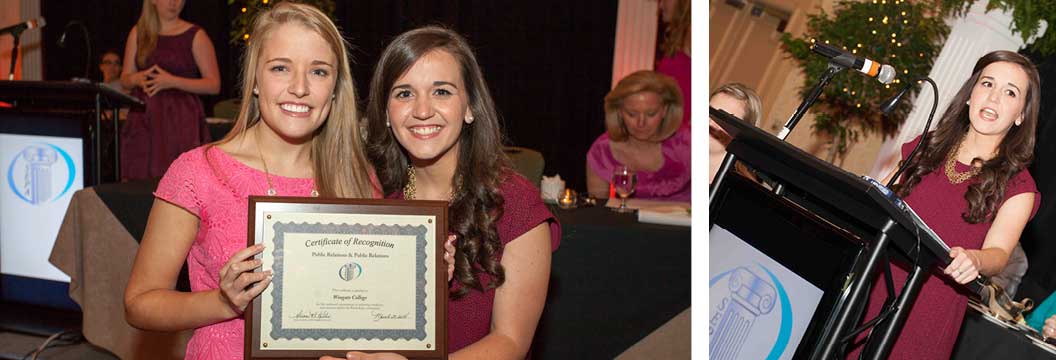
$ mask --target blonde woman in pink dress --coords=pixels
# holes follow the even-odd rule
[[[683,105],[682,94],[674,79],[656,72],[643,70],[631,74],[620,80],[616,87],[607,94],[604,101],[606,133],[599,136],[593,143],[586,156],[587,189],[593,197],[610,198],[610,181],[614,169],[623,165],[637,172],[638,185],[634,195],[636,198],[691,202],[691,138],[689,129],[681,128]]]
[[[223,140],[188,151],[177,159],[162,178],[125,294],[126,317],[131,325],[145,330],[168,331],[195,329],[184,356],[189,359],[239,359],[243,357],[243,322],[240,316],[250,302],[270,284],[270,271],[258,271],[260,263],[251,257],[265,250],[259,246],[246,247],[248,196],[259,195],[362,198],[381,197],[370,166],[362,152],[355,93],[350,71],[346,44],[334,24],[323,13],[310,6],[282,2],[256,18],[243,66],[242,107],[233,129]],[[188,265],[192,292],[173,290],[184,260]]]

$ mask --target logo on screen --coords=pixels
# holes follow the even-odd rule
[[[22,200],[33,205],[38,205],[59,199],[71,189],[75,176],[75,171],[74,161],[68,153],[57,146],[46,143],[36,143],[25,147],[16,154],[7,168],[7,181],[10,189]]]
[[[780,357],[784,352],[788,344],[793,323],[789,298],[779,280],[767,268],[757,264],[753,266],[741,266],[722,272],[710,280],[710,291],[726,294],[717,305],[713,305],[709,321],[710,355],[711,359],[738,359],[745,342],[774,344],[767,359]],[[774,338],[772,328],[774,323],[778,324],[778,330]],[[774,339],[759,339],[765,337]]]

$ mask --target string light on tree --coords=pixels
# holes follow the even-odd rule
[[[940,49],[940,41],[949,31],[940,15],[934,10],[940,6],[933,0],[921,0],[913,2],[898,0],[874,0],[864,2],[860,0],[835,0],[832,11],[808,16],[808,28],[802,37],[796,38],[786,34],[781,37],[785,50],[797,60],[804,71],[806,80],[800,89],[802,95],[813,87],[828,64],[827,60],[818,58],[809,50],[810,40],[822,42],[841,48],[854,55],[879,60],[894,67],[904,76],[929,73],[932,62]],[[832,135],[834,144],[829,161],[845,153],[848,144],[856,142],[860,134],[877,131],[885,135],[891,135],[908,114],[911,106],[907,103],[900,104],[890,119],[882,118],[876,110],[880,102],[892,96],[900,87],[896,81],[889,85],[882,84],[873,79],[849,72],[844,72],[835,76],[818,101],[825,105],[812,107],[811,113],[816,117],[811,130]]]

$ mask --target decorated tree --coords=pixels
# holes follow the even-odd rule
[[[828,159],[831,163],[847,154],[848,144],[857,142],[862,134],[878,132],[885,137],[895,134],[911,109],[910,102],[902,102],[889,117],[884,117],[877,107],[913,79],[927,75],[949,30],[936,11],[936,4],[931,1],[880,0],[862,1],[842,0],[836,3],[832,16],[823,11],[808,17],[808,29],[802,37],[794,38],[786,32],[782,38],[784,48],[804,70],[807,79],[799,91],[803,97],[814,87],[827,67],[828,59],[813,53],[810,49],[812,41],[823,41],[853,54],[891,65],[898,71],[893,84],[885,85],[872,78],[846,71],[835,76],[825,89],[812,109],[816,119],[811,131],[830,136],[833,140]],[[919,87],[914,87],[911,96],[919,92]]]
[[[238,9],[238,14],[232,22],[230,37],[230,42],[237,45],[245,42],[251,37],[250,28],[252,21],[259,12],[265,10],[276,3],[283,1],[281,0],[228,0],[229,6],[236,6]],[[335,8],[335,4],[334,0],[298,0],[298,2],[314,6],[332,18]]]
[[[1011,30],[1020,33],[1025,43],[1029,43],[1041,30],[1041,21],[1046,21],[1050,29],[1042,36],[1034,41],[1029,49],[1041,55],[1050,55],[1056,52],[1056,33],[1050,28],[1056,24],[1056,1],[1048,0],[1043,1],[1033,0],[988,0],[986,11],[997,9],[1010,12],[1013,20]],[[955,16],[962,16],[977,0],[946,0],[941,2],[941,9],[943,14],[951,14]]]

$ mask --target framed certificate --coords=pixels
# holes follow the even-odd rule
[[[315,359],[328,354],[342,359],[347,351],[394,352],[413,359],[447,359],[446,309],[448,292],[443,244],[447,235],[447,202],[431,201],[299,198],[251,196],[249,200],[248,245],[265,244],[265,250],[254,258],[263,261],[260,270],[272,269],[272,283],[249,305],[245,313],[245,359],[308,358]]]

